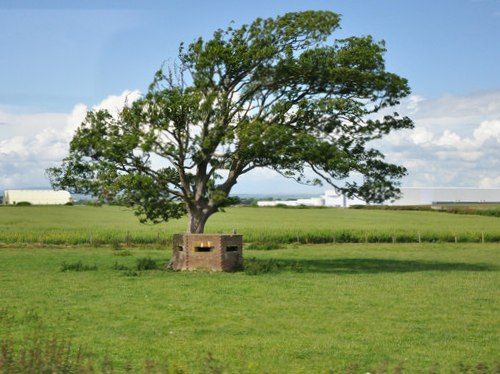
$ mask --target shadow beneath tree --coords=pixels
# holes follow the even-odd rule
[[[252,275],[264,273],[274,273],[284,271],[311,273],[354,274],[398,273],[433,271],[449,272],[456,271],[472,271],[476,272],[493,271],[498,270],[497,267],[485,264],[476,264],[453,262],[443,262],[399,260],[388,259],[368,258],[320,259],[315,260],[309,259],[301,259],[297,260],[289,259],[263,259],[249,258],[245,260],[245,273]]]

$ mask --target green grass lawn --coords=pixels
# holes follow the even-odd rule
[[[226,213],[215,214],[208,222],[206,232],[231,232],[235,229],[244,236],[246,242],[311,243],[356,242],[417,242],[420,236],[421,241],[433,242],[437,241],[448,242],[500,242],[500,222],[498,217],[452,214],[441,212],[367,210],[343,209],[292,209],[235,207],[228,208]],[[140,224],[131,211],[120,207],[62,206],[40,207],[18,207],[2,206],[0,210],[0,243],[89,244],[110,244],[115,242],[143,244],[150,243],[163,243],[171,238],[173,233],[185,232],[187,225],[186,218],[155,226]]]
[[[118,250],[108,248],[0,247],[0,339],[11,339],[14,345],[33,335],[62,337],[94,354],[94,360],[101,361],[107,355],[119,373],[129,364],[136,369],[148,358],[188,372],[209,372],[205,357],[209,354],[229,372],[327,372],[331,369],[364,373],[387,364],[391,372],[401,366],[408,372],[426,372],[433,367],[438,372],[458,371],[461,363],[467,365],[487,364],[491,369],[500,358],[500,253],[498,244],[371,244],[299,245],[273,251],[245,251],[245,257],[252,266],[275,263],[274,272],[251,275],[244,273],[167,272],[160,270],[138,271],[115,270],[127,267],[133,269],[140,258],[152,258],[159,264],[168,261],[170,250],[129,248]],[[61,264],[80,264],[98,268],[87,272],[61,271]],[[235,208],[227,216],[241,214]]]

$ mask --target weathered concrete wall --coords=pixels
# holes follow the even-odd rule
[[[242,253],[243,243],[241,235],[207,234],[175,234],[173,238],[173,256],[170,266],[175,270],[197,270],[220,271],[235,271],[241,269],[243,264],[243,257]]]

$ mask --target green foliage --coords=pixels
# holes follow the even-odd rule
[[[230,203],[230,192],[240,176],[256,168],[269,168],[303,183],[318,184],[325,182],[348,194],[379,202],[398,195],[398,180],[407,173],[405,168],[385,161],[382,153],[370,147],[370,142],[397,130],[413,128],[412,120],[394,113],[375,120],[373,115],[396,104],[410,92],[407,80],[385,70],[385,45],[369,36],[333,39],[333,34],[340,26],[340,15],[327,11],[303,11],[284,14],[275,18],[257,19],[249,25],[216,30],[210,40],[199,39],[179,49],[178,63],[168,71],[158,71],[147,93],[140,99],[128,105],[115,117],[103,109],[89,112],[71,142],[69,155],[60,166],[47,170],[53,186],[96,196],[99,200],[133,208],[142,221],[161,222],[190,215],[189,232],[203,232],[208,217]],[[162,167],[155,169],[150,161],[156,158],[162,158]],[[353,174],[364,176],[361,184],[352,180]],[[312,170],[317,176],[308,180],[306,170]]]
[[[273,250],[280,249],[284,248],[283,244],[281,244],[273,242],[265,242],[267,243],[259,242],[253,242],[248,245],[244,248],[251,250]]]
[[[22,202],[18,202],[14,205],[22,207],[27,206],[32,206],[32,204],[30,202],[26,201],[20,201]]]
[[[125,257],[132,256],[132,252],[128,250],[121,250],[119,251],[114,253],[115,256]]]
[[[77,272],[90,271],[96,271],[98,266],[94,265],[85,265],[80,261],[73,263],[68,263],[64,262],[62,263],[60,268],[61,272],[73,271]]]
[[[500,209],[490,209],[486,210],[478,210],[473,213],[474,214],[486,216],[496,217],[500,217]]]
[[[121,264],[118,264],[118,262],[115,262],[114,266],[113,264],[113,270],[117,270],[121,271],[125,270],[129,270],[129,267],[125,265]]]
[[[85,202],[84,200],[84,205],[96,207],[101,207],[103,205],[102,202],[98,201],[90,200],[86,200]]]
[[[53,338],[26,338],[21,347],[16,346],[11,338],[3,336],[0,339],[0,373],[4,374],[19,373],[95,373],[90,364],[91,360],[78,348],[72,345],[72,343],[63,339]]]
[[[155,260],[149,257],[145,257],[147,258],[143,258],[137,259],[137,265],[136,263],[137,270],[141,271],[150,270],[154,270],[158,269],[158,265]]]
[[[116,240],[115,239],[112,243],[112,246],[113,250],[118,251],[124,250],[123,249],[121,242],[120,242]]]
[[[52,373],[69,374],[73,373],[86,374],[111,374],[116,372],[115,367],[116,363],[108,355],[99,360],[95,360],[95,353],[90,349],[84,350],[80,347],[75,346],[71,341],[55,337],[38,336],[24,338],[19,347],[12,338],[0,335],[0,374],[23,373]],[[123,368],[125,373],[140,373],[149,374],[154,373],[175,374],[185,374],[189,372],[174,364],[158,362],[145,357],[142,366],[135,366],[128,364]],[[200,361],[200,369],[195,373],[224,373],[224,364],[215,359],[212,354],[208,353],[206,358]]]
[[[500,208],[495,205],[478,204],[476,205],[443,205],[438,207],[440,211],[450,213],[458,214],[479,215],[493,217],[500,217]]]
[[[132,277],[137,277],[141,275],[141,271],[155,270],[159,269],[159,267],[156,260],[150,257],[143,258],[137,258],[135,267],[130,266],[123,264],[119,264],[116,260],[113,266],[113,270],[122,271],[125,276]],[[130,251],[126,251],[130,254],[127,255],[132,255]]]
[[[373,205],[355,205],[350,207],[350,209],[380,210],[390,210],[397,211],[395,210],[416,211],[434,211],[448,213],[460,214],[479,215],[495,217],[500,217],[500,209],[497,204],[448,204],[444,205],[438,205],[434,206],[428,205],[393,206]]]
[[[52,373],[109,374],[117,372],[116,363],[109,357],[105,357],[101,360],[95,359],[95,355],[90,349],[84,350],[71,342],[63,339],[43,337],[31,338],[25,338],[21,347],[16,346],[10,338],[0,337],[0,374],[23,373]],[[228,369],[224,359],[217,359],[212,353],[208,352],[205,358],[199,360],[198,370],[186,370],[179,364],[167,362],[163,363],[148,358],[144,359],[142,365],[135,365],[128,364],[123,367],[123,372],[149,374],[153,373],[174,374],[208,374],[231,373]],[[489,363],[480,362],[475,364],[462,363],[456,365],[449,373],[458,374],[497,374],[500,370],[500,362]],[[387,362],[383,362],[366,371],[375,374],[393,374],[412,373],[404,369],[404,364],[391,364]],[[440,364],[436,363],[428,368],[421,366],[421,372],[436,373]],[[358,363],[351,363],[346,369],[345,373],[351,373],[363,366]]]
[[[135,270],[131,269],[126,269],[123,274],[128,277],[138,277],[142,274],[141,273]]]

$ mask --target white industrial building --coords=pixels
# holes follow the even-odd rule
[[[334,190],[327,190],[322,196],[318,197],[304,199],[290,200],[274,200],[258,201],[257,204],[259,206],[275,206],[279,205],[292,206],[299,206],[330,207],[348,207],[354,205],[365,204],[365,202],[359,199],[355,198],[347,198],[345,194],[338,193]]]
[[[460,188],[401,188],[402,195],[401,198],[395,201],[387,201],[383,205],[395,205],[399,206],[412,205],[425,205],[440,204],[463,203],[500,203],[500,189]],[[366,204],[363,200],[356,198],[349,198],[344,194],[338,193],[334,190],[328,190],[320,197],[307,199],[287,200],[277,200],[259,201],[257,206],[275,206],[279,205],[294,206],[314,206],[337,207],[349,207],[353,205],[362,205]]]
[[[3,204],[8,205],[14,205],[21,202],[25,202],[29,203],[33,205],[63,205],[72,201],[70,193],[66,191],[40,190],[5,190],[3,196]]]

